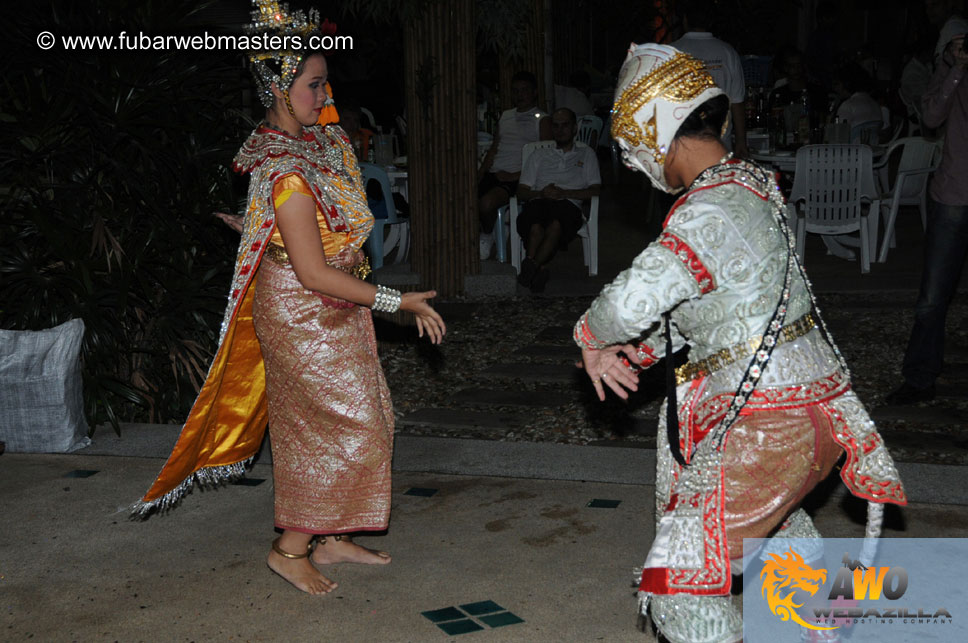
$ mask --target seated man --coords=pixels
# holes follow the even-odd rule
[[[794,46],[784,46],[777,58],[777,68],[779,77],[769,95],[769,108],[782,107],[801,103],[803,91],[807,92],[812,119],[816,121],[828,108],[828,101],[827,92],[821,87],[809,81],[806,72],[806,67],[802,55]]]
[[[598,163],[593,148],[574,142],[577,131],[576,115],[569,109],[563,108],[555,111],[551,118],[553,137],[557,146],[537,149],[531,154],[522,170],[517,191],[518,200],[527,200],[517,221],[517,231],[525,242],[527,256],[522,262],[518,282],[536,292],[542,292],[549,276],[546,264],[550,262],[559,247],[564,248],[575,237],[583,222],[581,201],[599,195],[601,182]]]
[[[857,64],[848,64],[842,68],[834,82],[834,90],[842,101],[836,112],[837,118],[850,124],[852,128],[862,124],[876,122],[881,123],[882,127],[890,124],[885,122],[880,104],[870,95],[869,91],[873,84],[873,80]]]
[[[537,108],[537,82],[533,74],[526,72],[517,72],[512,78],[511,89],[515,108],[503,112],[494,135],[493,143],[486,155],[479,170],[478,207],[481,228],[480,255],[481,260],[488,259],[494,244],[493,231],[499,208],[508,204],[511,195],[515,193],[521,170],[521,152],[525,144],[551,138],[550,121],[545,113]]]

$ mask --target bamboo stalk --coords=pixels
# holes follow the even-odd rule
[[[464,276],[479,271],[476,244],[476,188],[472,164],[477,145],[473,133],[473,61],[474,47],[473,30],[474,0],[429,3],[422,15],[407,26],[405,49],[407,81],[413,89],[408,92],[408,110],[411,122],[409,143],[411,172],[410,178],[412,243],[411,262],[413,270],[421,275],[421,287],[434,287],[443,297],[462,293]],[[425,110],[417,91],[423,86],[418,82],[418,71],[428,69],[437,80]]]

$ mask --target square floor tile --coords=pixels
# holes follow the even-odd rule
[[[592,499],[587,505],[588,507],[595,508],[604,508],[613,509],[617,507],[621,502],[620,500],[598,499]]]
[[[479,620],[483,622],[491,628],[495,628],[524,622],[524,620],[510,612],[502,612],[504,613],[492,614],[479,617]]]
[[[466,618],[467,615],[453,607],[448,607],[442,609],[420,612],[424,617],[436,623]]]
[[[244,477],[231,482],[231,484],[241,486],[257,486],[266,481],[264,479]]]
[[[449,635],[455,635],[484,630],[484,628],[473,621],[465,618],[464,620],[454,621],[443,623],[438,623],[437,626]]]
[[[90,477],[94,475],[100,471],[96,470],[89,470],[77,469],[79,470],[74,470],[67,473],[62,477],[75,478],[85,478]]]
[[[488,600],[484,601],[459,605],[460,609],[472,616],[476,616],[490,613],[504,611],[504,608],[492,601]]]
[[[416,496],[421,497],[430,497],[437,493],[438,489],[429,488],[413,487],[404,492],[404,495]]]

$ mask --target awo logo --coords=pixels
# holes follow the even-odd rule
[[[805,563],[801,555],[791,548],[783,557],[770,553],[771,560],[766,561],[760,575],[763,581],[761,593],[766,599],[771,612],[784,621],[791,620],[806,628],[816,630],[826,630],[837,629],[837,627],[820,627],[806,622],[798,613],[797,608],[803,607],[803,603],[796,603],[793,598],[798,590],[806,592],[810,596],[814,596],[822,587],[826,581],[827,571],[814,569]]]
[[[813,569],[792,547],[782,556],[771,553],[760,575],[762,582],[761,594],[766,600],[771,612],[783,621],[792,621],[810,630],[832,630],[859,623],[904,623],[951,623],[952,615],[943,607],[931,610],[922,607],[896,606],[890,603],[878,603],[876,608],[857,606],[860,601],[898,601],[904,596],[909,584],[908,571],[902,566],[887,566],[867,567],[854,560],[846,552],[826,594],[827,604],[821,607],[816,599],[808,601],[814,606],[801,611],[808,598],[796,602],[798,593],[804,593],[809,597],[824,596],[823,589],[828,576],[828,569]]]

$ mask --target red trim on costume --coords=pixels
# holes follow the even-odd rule
[[[826,377],[803,385],[774,388],[765,387],[754,391],[740,414],[746,416],[771,410],[800,408],[822,403],[840,396],[850,389],[850,382],[838,371]],[[725,391],[706,400],[693,412],[693,417],[688,420],[695,428],[691,437],[693,445],[698,444],[709,431],[720,423],[727,412],[734,395]],[[686,400],[682,400],[681,407],[686,407]]]
[[[580,345],[584,346],[589,349],[597,350],[607,345],[600,341],[589,328],[587,320],[588,316],[587,311],[580,319],[576,325],[573,334],[574,340]]]
[[[731,183],[736,184],[752,192],[757,196],[764,201],[768,199],[768,195],[763,194],[756,190],[748,184],[734,179],[736,172],[722,175],[723,179],[721,182],[692,190],[679,197],[670,209],[669,213],[663,222],[662,227],[665,228],[675,211],[693,195],[706,190],[719,187],[725,184]],[[729,165],[740,162],[734,159],[726,163]]]
[[[672,252],[683,264],[693,277],[699,286],[702,294],[706,294],[715,288],[715,282],[713,277],[695,252],[683,239],[668,231],[664,231],[659,235],[658,243]]]
[[[647,368],[659,361],[660,357],[656,355],[653,348],[643,341],[639,343],[636,349],[637,358],[638,356],[641,361],[639,368]]]
[[[731,588],[731,572],[726,539],[724,513],[725,495],[725,472],[721,469],[719,473],[719,483],[716,489],[704,494],[695,494],[685,501],[695,509],[702,507],[704,539],[703,547],[704,563],[701,568],[683,569],[659,568],[644,568],[639,590],[655,594],[688,593],[698,595],[728,595]],[[716,514],[715,518],[709,514]]]
[[[907,498],[900,481],[877,480],[861,472],[860,462],[863,456],[884,447],[881,436],[874,430],[860,442],[847,431],[847,422],[839,411],[827,405],[822,405],[821,410],[831,421],[831,436],[845,451],[847,455],[845,463],[841,469],[841,478],[853,495],[875,502],[897,504],[902,506],[907,504]]]

